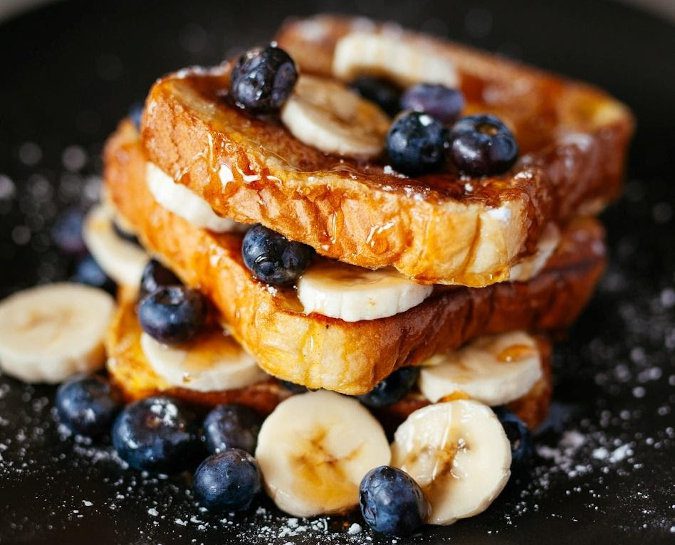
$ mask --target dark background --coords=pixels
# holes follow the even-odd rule
[[[398,20],[407,26],[463,41],[600,85],[633,107],[639,127],[631,153],[624,199],[604,214],[613,261],[593,303],[556,352],[557,389],[552,421],[540,434],[540,458],[530,474],[515,479],[487,513],[443,529],[426,529],[418,536],[398,543],[635,543],[667,543],[675,537],[673,467],[673,401],[675,337],[675,161],[675,107],[675,34],[670,24],[613,2],[572,0],[547,2],[499,1],[260,2],[120,0],[109,2],[73,1],[53,5],[0,24],[0,296],[39,282],[68,277],[74,261],[57,253],[50,235],[53,222],[66,210],[83,208],[96,199],[102,142],[133,102],[141,101],[155,77],[183,65],[217,63],[234,48],[265,41],[286,16],[338,11]],[[156,479],[122,470],[108,450],[64,439],[51,418],[52,388],[26,386],[0,376],[0,543],[189,543],[362,543],[370,533],[347,535],[343,519],[300,521],[294,529],[266,502],[257,513],[221,521],[197,510],[183,478]]]

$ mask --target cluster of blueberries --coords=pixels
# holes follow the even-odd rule
[[[192,469],[198,464],[193,480],[193,490],[200,504],[212,511],[228,512],[248,509],[261,490],[261,473],[253,455],[263,419],[258,413],[244,406],[232,404],[215,406],[202,421],[196,409],[180,400],[167,396],[149,397],[124,406],[119,392],[100,375],[76,377],[62,384],[57,390],[56,405],[59,420],[75,433],[97,439],[110,435],[116,452],[132,469],[166,473],[174,473]],[[374,531],[394,535],[409,535],[421,526],[428,516],[429,506],[422,491],[415,481],[402,470],[388,466],[380,466],[368,472],[360,484],[359,501],[363,518]],[[404,368],[392,374],[369,393],[358,399],[371,408],[380,408],[399,401],[416,381],[417,371],[411,368]],[[511,442],[514,469],[523,468],[533,455],[531,436],[525,425],[516,415],[504,408],[497,408],[496,412]],[[306,388],[290,383],[282,383],[293,393],[305,392]]]
[[[514,164],[519,150],[515,137],[502,121],[494,115],[485,114],[460,117],[465,102],[461,91],[438,84],[421,83],[403,91],[387,79],[370,76],[361,76],[352,83],[352,88],[365,98],[377,104],[389,115],[396,116],[387,135],[386,148],[389,161],[397,171],[413,176],[438,171],[448,164],[454,166],[460,174],[470,176],[483,176],[503,173]],[[263,48],[253,49],[241,56],[232,71],[230,95],[236,105],[254,114],[269,114],[277,112],[289,97],[298,78],[297,68],[292,58],[283,50],[273,44]]]

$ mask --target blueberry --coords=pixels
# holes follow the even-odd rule
[[[203,461],[194,474],[193,486],[196,497],[203,506],[211,510],[230,511],[247,509],[255,497],[261,490],[261,479],[257,461],[247,452],[241,449],[233,448],[210,456]]]
[[[141,102],[136,102],[129,108],[128,115],[129,118],[134,125],[137,130],[140,130],[142,114],[143,114],[144,104]]]
[[[369,471],[362,480],[360,486],[360,506],[363,517],[366,522],[374,531],[390,535],[405,536],[411,534],[424,523],[429,514],[429,505],[419,485],[406,473],[399,469],[387,466],[380,466]]]
[[[377,104],[384,112],[393,117],[400,111],[399,105],[401,94],[401,89],[385,78],[380,78],[372,76],[360,76],[349,85],[364,98]]]
[[[394,121],[388,132],[386,146],[391,165],[398,171],[412,176],[437,170],[443,165],[446,141],[446,130],[442,123],[427,114],[416,112],[403,112]]]
[[[258,434],[263,421],[258,413],[242,405],[231,404],[217,406],[208,414],[204,422],[204,433],[207,446],[210,452],[215,453],[228,449],[235,448],[254,453],[256,447]]]
[[[314,255],[314,250],[310,247],[298,242],[290,241],[278,233],[258,224],[248,230],[244,237],[242,245],[242,255],[245,264],[258,279],[270,285],[291,285],[299,278],[309,265]]]
[[[138,246],[142,246],[141,245],[137,237],[133,234],[125,230],[113,219],[112,224],[113,230],[118,237],[128,242],[130,242]]]
[[[500,174],[508,170],[514,163],[520,150],[513,134],[500,119],[492,115],[473,115],[462,118],[452,127],[449,137],[449,152],[450,160],[462,174],[473,176],[484,176]]]
[[[52,238],[55,244],[63,253],[71,255],[80,255],[86,253],[86,246],[83,239],[82,232],[84,217],[83,212],[78,209],[69,209],[62,213],[57,219],[51,231]]]
[[[397,402],[415,385],[419,376],[419,367],[408,366],[398,369],[376,385],[375,388],[365,395],[358,396],[359,400],[364,404],[370,407],[379,408],[387,406]]]
[[[292,58],[283,50],[273,45],[262,48],[257,48],[250,50],[240,57],[233,69],[231,74],[230,93],[238,106],[254,113],[272,113],[278,111],[288,99],[297,81],[298,73],[296,66]]]
[[[401,109],[423,112],[428,114],[445,124],[449,124],[456,121],[464,107],[464,97],[460,90],[449,88],[440,84],[421,83],[407,89],[401,98]]]
[[[135,469],[157,471],[166,473],[187,469],[203,452],[200,440],[198,421],[196,414],[180,401],[167,397],[158,396],[139,400],[127,406],[118,416],[113,426],[112,435],[113,445],[119,456]]]
[[[140,292],[141,298],[157,290],[161,287],[183,284],[178,277],[169,269],[155,259],[151,259],[144,268],[141,279]]]
[[[308,388],[302,385],[288,381],[284,380],[279,380],[279,382],[282,386],[293,394],[299,394],[308,392],[309,390]]]
[[[206,302],[203,296],[197,291],[181,286],[164,286],[145,296],[140,302],[138,308],[139,321],[143,330],[153,338],[165,344],[176,344],[185,342],[195,337],[204,323],[206,315]]]
[[[511,411],[504,407],[495,407],[494,411],[500,421],[511,444],[512,458],[512,467],[517,469],[526,465],[532,458],[534,454],[534,448],[531,434],[528,428],[520,418]]]
[[[106,273],[95,260],[91,255],[83,258],[78,264],[72,279],[73,281],[99,288],[104,290],[112,294],[116,292],[116,284]]]
[[[89,437],[99,437],[109,432],[111,424],[121,407],[121,397],[119,393],[110,383],[100,376],[81,376],[72,378],[60,385],[56,393],[55,404],[60,421],[68,427],[72,432]]]

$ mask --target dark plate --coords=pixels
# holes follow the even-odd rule
[[[673,543],[673,403],[675,332],[674,119],[675,75],[673,71],[674,29],[664,22],[615,3],[568,0],[561,2],[432,2],[317,2],[125,1],[110,2],[73,1],[56,4],[0,25],[0,296],[38,282],[67,277],[75,259],[59,254],[49,233],[56,218],[70,207],[84,207],[96,197],[102,142],[133,102],[141,100],[156,75],[189,64],[218,62],[235,47],[265,40],[285,16],[323,11],[343,11],[387,18],[520,58],[546,68],[598,83],[634,107],[639,127],[632,151],[625,198],[605,214],[613,262],[595,299],[570,335],[556,350],[557,389],[552,422],[541,435],[538,462],[530,475],[514,480],[487,513],[446,528],[427,528],[419,535],[397,543],[635,543]],[[351,521],[321,519],[290,522],[266,503],[249,515],[221,520],[200,511],[192,501],[186,478],[154,479],[122,470],[108,450],[62,438],[51,416],[53,388],[28,386],[0,377],[0,541],[4,543],[343,543],[390,542],[366,532],[347,533]]]

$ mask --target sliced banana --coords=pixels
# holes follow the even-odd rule
[[[374,271],[337,262],[323,261],[314,264],[306,271],[297,284],[297,295],[306,313],[316,313],[350,322],[383,318],[403,312],[421,303],[433,292],[433,286],[417,284],[392,269],[383,269]]]
[[[270,496],[279,508],[289,514],[302,517],[346,511],[358,503],[358,488],[363,476],[374,467],[389,463],[391,452],[384,433],[378,421],[356,400],[329,391],[317,391],[291,397],[281,403],[265,421],[260,431],[255,455],[263,475],[265,486]]]
[[[530,279],[537,275],[543,268],[558,246],[560,239],[560,232],[555,224],[549,223],[544,229],[534,254],[522,260],[518,263],[511,267],[509,281],[525,281]]]
[[[392,449],[392,464],[406,471],[421,487],[431,506],[429,524],[444,525],[452,524],[457,520],[475,515],[485,510],[504,488],[510,476],[511,450],[509,441],[500,422],[489,407],[473,400],[458,400],[426,406],[412,413],[395,433]]]
[[[146,333],[141,334],[141,347],[152,369],[171,386],[203,392],[228,390],[242,388],[264,380],[267,376],[257,365],[254,359],[228,334],[218,331],[214,331],[184,346],[168,346],[158,342]]]
[[[58,383],[77,373],[93,371],[101,367],[105,359],[103,340],[109,322],[114,311],[114,301],[110,295],[100,289],[73,283],[58,283],[37,287],[16,293],[0,302],[0,367],[9,375],[27,382]]]
[[[110,210],[101,205],[92,208],[86,217],[83,231],[83,235],[87,248],[104,271],[118,284],[128,286],[138,286],[143,270],[149,259],[147,253],[137,245],[120,237],[113,228],[113,216]]]
[[[481,337],[460,349],[449,353],[436,355],[426,362],[420,371],[419,387],[424,397],[433,403],[447,396],[461,392],[476,400],[491,406],[508,403],[525,395],[542,376],[542,367],[541,356],[535,339],[523,332],[511,332],[494,336]]]
[[[385,31],[377,33],[356,31],[346,35],[337,42],[333,60],[332,71],[336,77],[349,81],[360,75],[371,74],[387,77],[404,87],[423,82],[441,84],[453,88],[458,86],[459,78],[452,58],[444,49],[410,36],[402,32]]]
[[[383,150],[386,135],[391,122],[387,115],[371,102],[364,99],[338,82],[308,75],[302,75],[298,80],[294,91],[282,110],[281,119],[291,133],[302,142],[317,148],[326,153],[366,159],[378,156]]]
[[[218,216],[207,202],[185,186],[176,182],[168,175],[153,163],[149,162],[146,165],[146,180],[148,187],[154,198],[162,207],[179,216],[198,228],[203,228],[215,232],[228,232],[242,230],[243,225],[232,220]]]

